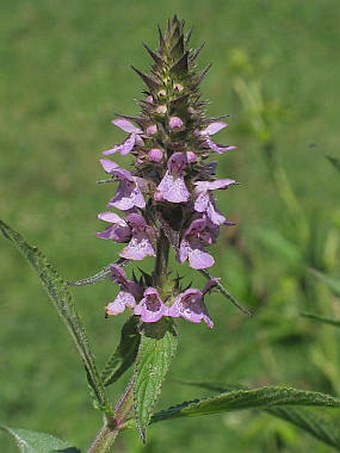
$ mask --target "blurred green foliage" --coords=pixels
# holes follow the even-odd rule
[[[222,276],[230,292],[259,313],[251,321],[215,293],[207,301],[216,326],[212,333],[202,326],[179,322],[180,341],[178,354],[162,395],[161,407],[195,397],[199,391],[175,380],[210,381],[250,385],[285,384],[339,395],[339,330],[299,316],[300,311],[314,312],[325,317],[340,319],[339,301],[323,281],[310,272],[310,267],[333,279],[339,279],[339,175],[324,155],[339,159],[339,75],[338,53],[340,5],[336,0],[308,2],[293,0],[272,2],[243,0],[143,1],[72,0],[67,2],[2,0],[0,18],[0,151],[0,216],[41,247],[68,279],[77,279],[95,272],[116,258],[119,247],[94,238],[93,232],[100,228],[95,215],[105,207],[113,186],[96,187],[94,181],[103,177],[97,161],[101,151],[122,139],[123,135],[109,126],[115,112],[136,114],[141,84],[128,65],[147,68],[148,58],[140,42],[156,45],[156,25],[176,13],[194,27],[193,44],[207,43],[199,63],[215,63],[203,86],[204,95],[211,100],[209,115],[232,114],[229,131],[221,133],[220,141],[237,144],[238,150],[220,158],[219,176],[236,178],[242,185],[219,195],[219,207],[239,224],[221,235],[216,251],[215,275]],[[21,258],[2,240],[0,267],[1,302],[0,307],[0,420],[9,425],[50,432],[85,449],[102,422],[90,406],[81,365],[62,326],[35,277]],[[118,441],[122,451],[165,452],[206,452],[266,452],[330,451],[326,447],[287,424],[269,416],[240,413],[176,421],[152,426],[147,447],[142,447],[137,436],[129,432]],[[103,365],[118,341],[124,318],[104,320],[104,306],[115,296],[109,282],[74,290],[77,305],[88,327],[99,363]],[[17,451],[0,434],[0,451]],[[201,286],[202,277],[191,273],[187,280]],[[112,392],[115,399],[126,382],[125,376]]]

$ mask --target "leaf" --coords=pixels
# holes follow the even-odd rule
[[[155,415],[153,419],[154,422],[162,419],[175,418],[186,416],[203,415],[211,414],[235,410],[255,408],[269,408],[273,406],[283,406],[287,405],[329,407],[340,408],[340,400],[318,392],[314,392],[282,387],[261,387],[261,388],[249,390],[236,390],[223,393],[217,396],[189,402],[185,402],[177,406],[170,408]]]
[[[120,378],[125,371],[132,365],[136,358],[141,336],[138,329],[139,323],[139,318],[135,316],[131,316],[125,324],[122,329],[120,342],[116,350],[109,359],[102,372],[101,376],[104,386],[108,386]]]
[[[276,407],[276,408],[265,410],[270,414],[285,420],[298,427],[304,430],[321,441],[338,449],[340,448],[340,436],[339,423],[340,415],[336,421],[328,415],[325,410],[321,415],[320,412],[316,413],[310,408],[291,407],[287,408],[283,407]]]
[[[340,320],[336,320],[329,318],[321,316],[317,314],[305,312],[303,312],[299,314],[302,315],[300,316],[307,318],[318,321],[324,323],[332,325],[336,327],[340,328]]]
[[[39,251],[37,247],[29,245],[23,238],[23,237],[9,226],[0,220],[0,227],[5,237],[13,243],[26,258],[36,272],[54,305],[56,310],[66,326],[70,334],[85,367],[88,382],[92,390],[95,401],[99,407],[105,410],[109,410],[106,398],[104,387],[101,381],[89,346],[85,328],[76,310],[73,299],[64,282],[58,273],[43,254]]]
[[[338,171],[340,171],[340,160],[331,156],[326,155],[326,157],[336,169]]]
[[[81,453],[77,448],[72,447],[70,443],[57,438],[52,435],[47,433],[37,432],[27,430],[23,429],[11,428],[0,424],[0,429],[1,429],[11,435],[14,439],[19,449],[23,453],[50,453],[54,452]]]
[[[336,448],[340,448],[340,436],[339,423],[340,415],[338,411],[332,411],[332,415],[329,411],[325,411],[325,409],[321,415],[319,408],[307,407],[309,408],[295,406],[289,405],[291,406],[280,406],[268,408],[263,408],[264,411],[276,417],[283,419],[304,430],[321,441]],[[228,385],[217,383],[193,382],[179,381],[182,383],[187,385],[194,386],[221,393],[228,391],[235,390],[238,386],[238,391],[241,386]],[[314,413],[315,409],[319,412]],[[335,417],[331,416],[335,413]],[[156,419],[155,421],[161,421]]]
[[[145,432],[151,417],[152,410],[159,396],[162,383],[169,368],[177,347],[177,336],[175,332],[173,323],[163,318],[159,322],[152,324],[144,324],[144,328],[138,353],[133,382],[135,413],[137,428],[141,437],[143,442],[145,442]]]
[[[332,292],[336,297],[340,297],[340,280],[331,278],[326,275],[315,269],[312,268],[308,270],[316,277],[327,285]]]

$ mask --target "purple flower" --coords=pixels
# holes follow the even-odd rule
[[[185,184],[184,177],[184,169],[188,162],[188,159],[186,153],[176,152],[169,159],[167,165],[167,171],[162,180],[156,189],[155,198],[156,201],[161,201],[165,200],[174,203],[180,203],[189,201],[190,194]]]
[[[148,159],[150,162],[154,162],[159,163],[162,159],[164,154],[162,150],[157,148],[153,148],[149,151],[148,155]]]
[[[131,152],[135,145],[142,146],[144,143],[141,135],[143,131],[139,128],[135,126],[129,121],[125,119],[118,119],[111,122],[118,127],[124,131],[130,134],[126,140],[122,144],[114,146],[112,149],[107,150],[103,152],[103,155],[108,155],[113,154],[120,151],[121,155],[126,155]]]
[[[169,128],[172,129],[181,129],[183,126],[183,122],[180,117],[175,116],[171,116],[169,120]]]
[[[207,244],[214,243],[216,234],[214,230],[210,227],[209,222],[205,217],[204,217],[193,220],[188,229],[184,231],[177,256],[178,261],[182,264],[187,258],[189,261],[189,265],[195,269],[202,269],[210,267],[214,264],[214,259],[211,255],[204,251],[202,243]]]
[[[169,309],[169,316],[174,317],[180,317],[194,323],[198,323],[204,321],[209,329],[213,328],[213,323],[209,316],[207,309],[204,303],[204,297],[205,291],[201,291],[196,289],[190,288],[185,291],[177,296],[174,301],[173,305]]]
[[[131,237],[131,229],[124,219],[123,219],[118,215],[114,213],[110,212],[99,213],[98,218],[101,220],[112,224],[106,228],[103,232],[97,233],[97,237],[102,239],[106,239],[111,240],[118,243],[125,243],[130,241]]]
[[[211,222],[217,225],[221,225],[226,223],[226,219],[216,208],[215,202],[211,193],[212,190],[225,189],[231,185],[235,184],[235,180],[231,179],[219,179],[221,180],[209,181],[198,181],[194,183],[197,196],[194,205],[195,212],[206,213]]]
[[[120,254],[121,257],[132,260],[141,260],[148,256],[155,256],[155,252],[153,247],[152,242],[154,238],[154,232],[152,228],[148,226],[143,217],[140,214],[132,213],[127,215],[126,220],[130,227],[132,233],[132,237],[128,245],[124,248]]]
[[[207,146],[211,149],[219,154],[223,154],[224,152],[232,150],[236,148],[235,146],[224,146],[215,144],[211,139],[210,136],[215,134],[227,126],[227,123],[225,123],[221,121],[216,121],[208,125],[205,129],[200,132],[200,135],[204,137],[204,141]]]
[[[112,279],[114,283],[120,285],[120,290],[115,300],[109,304],[106,308],[106,314],[113,316],[123,312],[127,306],[132,309],[136,306],[136,299],[139,301],[142,295],[142,291],[141,287],[131,280],[128,280],[125,273],[123,269],[117,265],[110,265]]]
[[[100,213],[98,217],[101,220],[111,223],[112,225],[107,228],[103,233],[97,233],[97,236],[103,239],[110,239],[116,242],[129,242],[127,246],[121,251],[120,256],[126,259],[133,260],[141,260],[147,256],[154,256],[155,252],[152,243],[154,236],[154,232],[152,228],[148,226],[141,214],[133,213],[128,214],[125,219],[120,218],[118,215],[110,212]]]
[[[146,204],[143,196],[142,189],[146,190],[147,183],[143,178],[135,177],[127,170],[121,168],[115,163],[109,160],[101,159],[100,162],[106,172],[112,176],[116,177],[119,181],[119,184],[116,195],[111,199],[108,205],[108,208],[113,207],[125,211],[132,209],[133,207],[144,208]]]
[[[148,323],[153,323],[158,321],[164,316],[168,316],[169,309],[164,303],[161,299],[158,292],[155,288],[149,287],[144,292],[143,298],[135,308],[133,313],[136,315],[140,315],[143,322]]]

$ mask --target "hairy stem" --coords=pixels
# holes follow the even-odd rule
[[[98,433],[87,453],[108,453],[112,451],[112,447],[120,431],[124,429],[126,423],[130,417],[133,410],[133,406],[134,402],[133,397],[133,388],[131,382],[127,387],[116,407],[115,412],[115,416],[110,418],[106,418],[103,426]]]
[[[160,234],[157,243],[157,247],[155,267],[153,273],[154,283],[158,288],[162,289],[167,281],[168,277],[167,272],[168,264],[169,248],[170,244],[168,239],[161,229]]]
[[[106,420],[102,428],[101,428],[87,453],[108,453],[112,450],[112,446],[119,432],[119,428],[115,421],[110,422]]]

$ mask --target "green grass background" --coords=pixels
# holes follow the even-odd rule
[[[257,318],[249,321],[218,295],[211,296],[208,302],[215,330],[179,321],[180,346],[160,403],[161,408],[205,393],[201,390],[183,385],[176,380],[239,383],[253,386],[282,383],[315,390],[334,392],[334,387],[311,359],[321,329],[299,317],[299,310],[305,309],[292,287],[295,283],[291,268],[280,257],[265,249],[253,233],[260,228],[282,229],[282,208],[268,180],[259,144],[239,126],[246,121],[232,87],[233,73],[231,69],[234,54],[246,55],[252,68],[246,73],[260,82],[267,96],[277,100],[286,113],[275,121],[275,141],[281,160],[300,202],[310,219],[320,223],[320,232],[339,224],[339,177],[323,154],[339,156],[339,122],[340,67],[338,63],[340,5],[337,0],[277,0],[208,0],[184,1],[46,0],[2,0],[0,8],[0,216],[43,250],[69,280],[90,275],[116,258],[119,247],[94,237],[94,232],[102,227],[96,218],[112,193],[112,186],[97,186],[93,183],[103,176],[98,163],[101,151],[122,140],[123,135],[109,124],[115,112],[135,114],[142,84],[130,68],[130,63],[145,70],[150,62],[140,43],[156,46],[156,24],[164,26],[166,19],[176,13],[194,27],[193,45],[205,40],[206,46],[199,61],[201,66],[213,61],[213,68],[201,87],[205,97],[211,100],[209,115],[233,113],[228,132],[221,133],[220,141],[238,144],[238,150],[220,158],[219,175],[239,180],[242,185],[219,195],[219,207],[238,220],[242,240],[256,263],[254,275],[248,276],[239,256],[228,244],[228,236],[223,234],[215,250],[216,262],[214,273],[223,277],[232,292],[250,306],[255,303],[244,284],[262,288],[271,295],[269,304],[260,308]],[[33,273],[6,241],[0,240],[0,420],[10,426],[50,432],[73,442],[85,451],[100,425],[100,416],[91,409],[81,365],[67,335]],[[309,451],[326,452],[331,450],[283,422],[255,412],[239,413],[168,422],[150,427],[147,446],[143,447],[134,433],[121,435],[117,451],[132,452],[297,452]],[[103,308],[115,295],[109,282],[74,290],[77,305],[88,328],[99,364],[103,365],[116,343],[125,316],[104,320]],[[4,434],[0,434],[0,452],[16,452]],[[124,384],[125,379],[112,390],[112,397],[116,399]],[[203,279],[190,274],[196,284],[203,284]],[[283,342],[276,340],[282,330],[286,332]],[[330,296],[320,288],[326,302]]]

